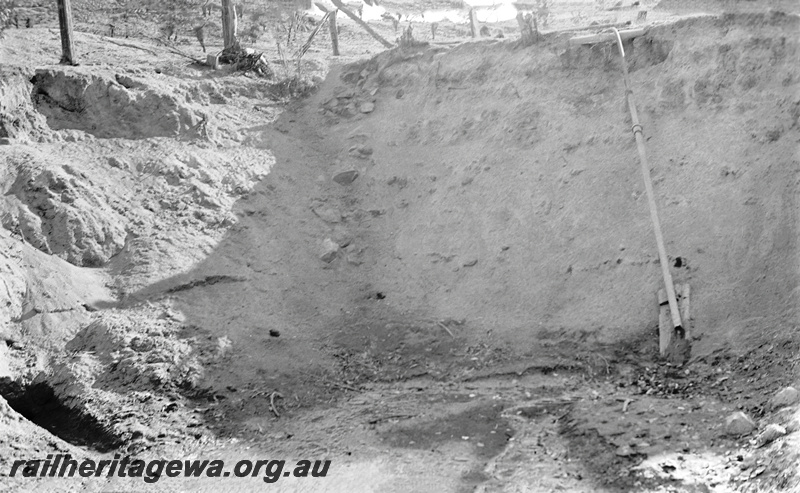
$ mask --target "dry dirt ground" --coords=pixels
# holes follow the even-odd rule
[[[673,1],[650,10],[647,34],[625,44],[633,88],[644,128],[673,276],[692,287],[691,358],[684,366],[669,365],[658,357],[656,292],[662,283],[616,50],[612,45],[568,46],[575,21],[635,19],[635,11],[583,9],[584,16],[555,15],[551,31],[533,46],[519,46],[510,23],[506,38],[464,39],[464,26],[445,26],[437,43],[384,51],[347,20],[341,58],[329,57],[322,37],[302,66],[316,88],[303,98],[288,98],[280,81],[199,65],[167,48],[142,39],[109,39],[88,29],[75,34],[81,66],[59,66],[59,32],[47,17],[31,29],[10,29],[0,41],[0,218],[0,336],[0,487],[12,491],[255,491],[266,487],[261,478],[85,479],[7,477],[12,461],[68,452],[77,457],[272,459],[331,459],[328,478],[284,478],[268,487],[277,491],[700,492],[799,490],[797,399],[775,400],[777,392],[796,385],[800,264],[797,229],[800,158],[800,19],[796,13],[749,8],[728,12],[708,1],[712,15],[697,15]],[[725,420],[739,410],[754,419],[753,429],[733,435]],[[282,68],[277,52],[267,52],[271,65]],[[388,38],[394,27],[375,22]]]

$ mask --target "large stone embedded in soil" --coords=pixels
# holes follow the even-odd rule
[[[773,423],[768,425],[762,433],[758,436],[757,441],[757,446],[762,446],[766,445],[779,438],[787,434],[787,430],[783,426]]]
[[[339,245],[335,242],[329,238],[326,238],[323,243],[323,252],[320,256],[320,259],[327,263],[332,262],[336,257],[338,253],[339,249]]]
[[[726,434],[736,436],[745,435],[751,433],[756,427],[752,419],[744,413],[739,411],[732,414],[726,419],[725,426],[725,430]]]
[[[333,176],[333,181],[341,185],[348,185],[352,183],[358,176],[358,170],[348,170],[344,171],[338,173]]]
[[[19,174],[10,189],[6,191],[6,210],[10,211],[3,220],[3,226],[22,235],[27,242],[43,252],[56,255],[77,266],[101,266],[124,247],[126,237],[125,220],[108,206],[104,196],[96,190],[70,166],[33,170]]]
[[[793,387],[789,386],[784,388],[774,396],[770,401],[770,408],[775,409],[792,405],[796,403],[800,400],[800,392]]]
[[[195,131],[202,118],[190,107],[179,102],[174,94],[144,85],[129,85],[130,89],[121,84],[113,76],[71,69],[38,69],[32,80],[33,84],[32,98],[38,110],[47,117],[47,122],[54,130],[77,129],[102,138],[129,138],[174,137]]]
[[[335,208],[327,206],[325,203],[318,201],[314,201],[311,206],[312,212],[322,220],[328,223],[334,224],[342,221],[342,212]]]

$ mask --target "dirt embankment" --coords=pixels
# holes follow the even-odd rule
[[[511,50],[507,44],[467,45],[443,52],[387,53],[361,65],[344,69],[340,83],[328,85],[316,100],[331,134],[324,139],[333,162],[329,172],[353,168],[361,174],[354,184],[339,191],[344,222],[369,238],[361,266],[341,265],[385,295],[383,303],[399,311],[418,310],[435,319],[468,319],[474,336],[492,329],[493,339],[518,343],[552,337],[613,341],[650,331],[656,324],[655,294],[661,279],[627,110],[616,49],[611,44],[565,50],[562,38],[542,50]],[[740,340],[754,330],[786,328],[795,323],[798,303],[797,211],[798,45],[788,33],[798,28],[795,16],[761,14],[686,21],[653,29],[627,46],[634,93],[642,115],[667,244],[676,280],[692,284],[693,334],[711,347]]]
[[[84,415],[103,422],[113,440],[152,436],[139,430],[137,413],[117,418],[123,402],[136,402],[139,407],[150,398],[135,393],[191,386],[203,371],[197,358],[206,346],[213,360],[229,347],[224,338],[188,343],[176,334],[185,328],[178,323],[158,319],[164,313],[140,308],[114,313],[129,293],[181,272],[208,253],[236,219],[231,206],[268,173],[273,161],[268,153],[237,145],[239,123],[220,133],[218,124],[238,118],[224,110],[230,99],[268,94],[267,86],[236,81],[220,87],[212,80],[186,81],[144,69],[113,70],[94,67],[60,68],[44,67],[33,73],[11,69],[0,84],[3,168],[0,172],[3,194],[0,206],[2,224],[0,268],[4,288],[0,334],[5,342],[2,353],[2,391],[17,409],[28,409],[32,420],[44,419],[42,402],[54,403]],[[157,415],[161,405],[154,404],[149,414]],[[25,398],[41,403],[26,408]],[[119,368],[120,373],[107,373],[110,367]],[[260,122],[271,113],[260,111]],[[80,432],[72,438],[84,443]]]
[[[198,288],[171,295],[169,304],[202,333],[229,339],[237,358],[207,371],[205,384],[217,389],[243,386],[258,394],[253,400],[228,393],[227,416],[246,421],[268,407],[268,389],[290,389],[298,404],[325,397],[325,391],[367,380],[490,373],[497,362],[522,359],[534,365],[568,365],[589,357],[596,344],[655,338],[660,273],[615,48],[609,45],[567,49],[565,37],[554,37],[535,49],[521,49],[501,42],[393,52],[333,72],[316,96],[284,113],[273,127],[250,128],[243,142],[275,152],[274,172],[237,204],[238,223],[216,249],[186,275],[163,282],[160,287],[181,286],[192,280]],[[752,348],[796,326],[798,289],[796,192],[798,116],[797,42],[787,34],[797,28],[797,17],[776,14],[713,17],[658,27],[626,46],[634,89],[646,135],[667,246],[676,280],[692,285],[692,336],[695,357],[722,348]],[[244,281],[227,283],[204,283],[223,275]],[[136,296],[148,296],[158,290],[147,288]]]
[[[193,438],[206,441],[213,431],[260,437],[275,409],[285,416],[370,382],[428,377],[463,381],[540,369],[591,367],[585,358],[601,344],[655,339],[660,273],[614,46],[568,48],[566,38],[553,35],[531,49],[497,41],[393,51],[333,71],[315,96],[290,108],[272,125],[265,86],[231,78],[221,82],[193,67],[184,79],[165,73],[50,68],[0,86],[18,102],[3,107],[4,156],[0,267],[9,302],[0,306],[6,351],[17,356],[6,374],[36,383],[36,398],[65,403],[98,421],[104,446],[124,442],[133,453],[170,441],[191,425]],[[778,334],[790,345],[798,314],[797,202],[800,68],[794,15],[727,15],[658,26],[626,46],[635,96],[646,135],[671,265],[677,281],[692,285],[692,337],[696,357],[721,348],[760,348]],[[625,462],[609,448],[617,430],[609,425],[588,435],[613,461]],[[585,399],[576,408],[587,417],[599,407]],[[763,410],[764,395],[741,404]],[[19,390],[6,380],[2,391],[13,398]],[[617,412],[611,388],[604,410]],[[716,401],[708,419],[729,409]],[[65,350],[52,358],[41,348]],[[626,386],[645,381],[630,374]]]

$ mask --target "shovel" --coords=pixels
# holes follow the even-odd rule
[[[660,308],[659,333],[659,353],[672,363],[682,365],[688,360],[690,349],[685,323],[689,318],[689,298],[690,290],[688,285],[674,285],[665,248],[652,182],[651,174],[644,143],[643,128],[639,122],[638,115],[633,97],[622,40],[636,37],[646,33],[645,29],[630,30],[621,32],[612,27],[613,34],[608,33],[572,38],[569,44],[589,44],[605,41],[616,40],[621,57],[621,63],[628,107],[631,115],[632,129],[637,145],[649,208],[657,245],[664,286],[658,293],[658,300]]]

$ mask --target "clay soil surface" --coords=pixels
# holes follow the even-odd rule
[[[206,57],[185,31],[177,43],[156,42],[158,17],[147,32],[109,38],[103,5],[75,1],[77,66],[58,65],[60,42],[53,11],[38,2],[21,2],[34,27],[5,30],[0,49],[0,489],[11,491],[145,491],[616,492],[799,491],[800,413],[796,396],[800,316],[798,217],[800,182],[800,18],[791,4],[746,2],[640,2],[554,2],[538,42],[523,47],[514,21],[487,24],[489,35],[471,39],[467,25],[441,20],[434,40],[429,24],[413,20],[417,45],[387,50],[340,14],[342,56],[332,58],[324,29],[298,65],[275,47],[280,21],[248,45],[263,53],[275,73],[268,77],[196,62]],[[326,478],[170,478],[10,478],[11,464],[61,453],[77,458],[200,459],[331,460]],[[571,47],[570,37],[595,33],[590,23],[647,27],[646,34],[624,43],[632,88],[643,129],[673,277],[692,288],[686,359],[667,361],[659,355],[657,291],[663,283],[616,47],[609,43]],[[388,12],[452,9],[453,5],[386,4]],[[379,18],[369,23],[391,41],[399,35],[391,22]],[[221,43],[211,29],[209,51]]]

